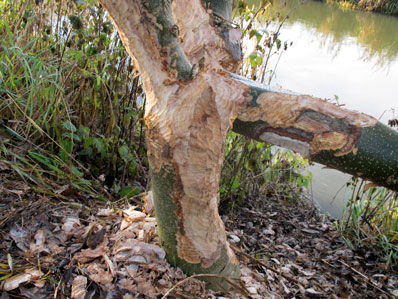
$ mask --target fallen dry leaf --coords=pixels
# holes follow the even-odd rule
[[[126,263],[132,263],[143,264],[147,264],[148,262],[144,256],[140,255],[134,255],[130,257],[126,260]]]
[[[31,281],[36,279],[43,275],[41,271],[35,268],[29,268],[24,271],[25,273],[18,274],[7,279],[1,284],[0,289],[0,290],[5,291],[9,291],[13,290],[17,288],[22,284],[27,282],[31,282]]]
[[[150,257],[155,255],[160,259],[164,259],[165,257],[165,251],[160,247],[156,245],[143,242],[133,239],[128,239],[123,242],[120,243],[119,246],[115,246],[114,249],[114,253],[118,254],[119,253],[130,250],[138,254],[143,252],[146,255]]]
[[[46,282],[45,280],[36,280],[34,283],[35,287],[39,288],[43,288],[45,286]]]
[[[111,283],[113,279],[112,275],[109,272],[102,268],[104,266],[103,265],[96,263],[93,263],[89,264],[87,268],[86,268],[90,279],[95,282],[101,284],[105,285]]]
[[[34,236],[35,242],[31,242],[30,245],[29,256],[35,256],[41,253],[41,252],[50,253],[50,252],[45,246],[46,237],[46,233],[41,229],[40,228]]]
[[[144,294],[148,297],[151,298],[156,298],[156,296],[160,293],[158,293],[153,285],[148,281],[139,281],[141,282],[137,282],[137,289],[139,293]]]
[[[144,200],[144,207],[145,211],[148,215],[152,215],[154,212],[154,203],[152,193],[152,191],[149,191],[145,197],[143,198]]]
[[[56,295],[61,298],[95,298],[103,295],[109,298],[153,298],[165,293],[179,282],[186,278],[182,271],[171,266],[165,259],[165,252],[160,248],[155,217],[146,217],[139,207],[130,207],[123,212],[124,206],[117,206],[115,210],[109,208],[109,204],[104,204],[102,210],[98,211],[96,206],[77,214],[75,206],[59,204],[60,208],[50,209],[38,201],[33,201],[28,209],[23,209],[2,228],[5,244],[0,244],[4,264],[6,254],[11,253],[16,271],[29,262],[39,263],[46,273],[51,268],[48,279],[21,279],[16,283],[19,295],[29,298],[42,299],[54,297],[52,281],[63,281]],[[309,207],[301,208],[295,204],[289,206],[271,198],[266,200],[266,210],[263,205],[257,209],[243,207],[222,217],[230,233],[228,239],[235,239],[238,245],[266,266],[261,266],[240,255],[241,281],[235,282],[245,290],[251,292],[250,296],[254,299],[295,297],[320,298],[379,298],[383,293],[367,283],[366,276],[379,288],[396,294],[398,287],[398,275],[378,266],[379,261],[375,255],[358,256],[358,252],[349,250],[330,222],[321,219]],[[216,298],[216,294],[204,289],[204,283],[190,278],[187,282],[177,286],[172,292],[173,298]],[[90,230],[94,234],[104,228],[104,241],[95,249],[84,249]],[[38,261],[33,255],[28,262],[24,254],[31,243],[35,246],[30,249],[39,251],[43,247],[49,250],[49,254],[40,256]],[[18,209],[19,198],[35,198],[30,194],[5,193],[5,199],[9,198]],[[227,293],[218,298],[244,298],[238,293]],[[356,269],[364,274],[359,275],[351,269]],[[294,278],[297,282],[287,279],[284,275]],[[6,213],[15,207],[11,206]],[[5,269],[9,272],[7,264]]]
[[[109,208],[101,208],[97,211],[96,215],[99,216],[107,217],[110,216],[116,212],[113,209]]]
[[[86,289],[87,285],[87,279],[85,276],[79,275],[75,277],[72,283],[72,287],[71,298],[74,299],[84,299],[86,295],[87,291]]]
[[[98,245],[102,243],[106,232],[106,228],[104,227],[103,227],[97,231],[96,232],[94,226],[93,228],[89,230],[86,241],[87,246],[92,249],[95,249]]]
[[[94,259],[102,256],[108,252],[107,242],[105,242],[95,249],[84,249],[75,255],[73,259],[76,260],[81,263],[86,263],[93,260]]]
[[[64,220],[64,224],[62,226],[62,232],[65,236],[67,241],[68,240],[75,235],[77,235],[81,237],[83,236],[85,232],[85,228],[80,224],[80,219],[76,216],[72,217],[68,217]]]
[[[127,221],[134,222],[142,220],[146,217],[146,214],[142,212],[135,210],[137,207],[135,206],[130,207],[130,208],[123,210],[123,214],[125,215],[125,218]]]
[[[107,264],[108,268],[111,273],[112,277],[116,277],[115,268],[112,262],[108,256],[104,253],[103,256],[104,259],[106,264]]]
[[[11,237],[15,242],[18,248],[25,252],[26,250],[27,252],[28,248],[29,241],[27,237],[28,237],[28,232],[24,229],[21,228],[17,226],[13,226],[10,231],[10,235]]]

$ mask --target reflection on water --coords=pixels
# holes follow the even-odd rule
[[[282,41],[292,41],[293,45],[282,55],[276,70],[276,75],[271,84],[281,86],[299,93],[310,94],[323,98],[333,98],[337,94],[340,104],[345,104],[347,108],[364,112],[378,118],[385,123],[398,114],[392,112],[398,108],[398,18],[379,14],[356,11],[342,11],[336,6],[314,1],[310,1],[292,12],[281,32],[280,37]],[[335,217],[340,217],[341,213],[345,206],[347,195],[350,191],[344,186],[349,177],[337,171],[325,169],[318,164],[308,169],[313,173],[312,194],[314,198],[321,206],[323,210],[327,211]],[[288,12],[301,1],[297,0],[274,0],[276,8],[284,14]],[[271,68],[277,64],[273,63]]]
[[[297,92],[309,94],[323,98],[333,98],[337,95],[341,104],[345,104],[347,108],[361,111],[372,115],[385,123],[394,116],[392,109],[398,109],[398,18],[378,14],[359,11],[343,11],[335,5],[314,1],[309,1],[299,7],[300,0],[275,0],[274,8],[284,16],[295,7],[281,30],[280,37],[282,41],[294,42],[292,46],[283,54],[281,60],[277,62],[276,75],[272,83]],[[271,68],[275,67],[276,61],[270,63]]]
[[[286,23],[290,24],[301,23],[309,30],[315,30],[321,38],[332,41],[328,43],[329,50],[332,55],[338,55],[342,45],[345,43],[355,43],[363,47],[362,60],[375,62],[380,67],[388,67],[388,64],[398,59],[398,18],[375,13],[358,11],[355,10],[343,11],[334,4],[329,4],[313,1],[309,1],[299,6],[300,0],[276,0],[274,7],[284,15],[291,11],[294,7],[298,6],[290,16]]]

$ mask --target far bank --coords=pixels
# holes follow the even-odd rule
[[[389,15],[398,16],[398,0],[314,0],[317,1],[331,3],[336,3],[343,9],[358,9],[367,11],[371,11],[385,14]]]

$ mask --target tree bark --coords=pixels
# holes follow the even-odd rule
[[[239,277],[239,264],[227,242],[224,226],[218,214],[217,204],[219,195],[218,189],[226,134],[230,128],[247,136],[293,149],[314,160],[372,180],[389,187],[398,189],[397,179],[397,154],[389,154],[386,148],[398,145],[398,134],[379,124],[374,118],[360,113],[348,111],[316,98],[274,90],[233,74],[239,65],[241,54],[239,29],[231,26],[227,20],[231,15],[231,0],[218,1],[212,0],[99,0],[114,21],[124,45],[140,72],[147,98],[145,116],[147,131],[148,156],[159,236],[170,263],[181,268],[186,274],[207,273],[218,275],[208,278],[214,289],[228,289],[229,285],[222,277],[233,279]],[[369,164],[383,162],[386,169],[369,170]]]
[[[374,118],[365,114],[341,108],[329,102],[306,95],[300,95],[287,91],[265,87],[237,75],[230,75],[237,80],[243,82],[249,86],[252,99],[249,108],[240,109],[232,128],[236,132],[260,141],[264,141],[290,149],[300,153],[305,157],[311,160],[350,174],[366,179],[393,190],[398,191],[398,132],[379,122]]]
[[[223,148],[227,132],[236,114],[234,102],[244,98],[240,82],[235,83],[223,69],[235,70],[240,58],[240,39],[239,29],[224,27],[215,27],[215,22],[200,1],[162,1],[158,0],[142,1],[126,0],[122,1],[100,0],[102,4],[114,20],[122,41],[140,72],[146,94],[146,105],[145,118],[147,129],[148,156],[159,236],[170,263],[181,268],[186,274],[209,273],[220,276],[207,278],[215,289],[228,289],[229,285],[221,276],[231,279],[239,277],[239,267],[238,262],[227,242],[224,226],[218,214],[218,187],[223,158]],[[174,21],[172,9],[177,17],[178,26]]]

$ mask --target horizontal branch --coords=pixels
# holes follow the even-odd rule
[[[251,101],[248,107],[237,107],[237,117],[233,123],[233,131],[254,139],[267,142],[293,150],[314,161],[335,169],[369,180],[398,192],[398,132],[379,122],[374,118],[365,114],[344,109],[324,100],[305,95],[301,95],[278,89],[273,89],[242,77],[231,74],[231,78],[244,84],[249,88]]]

